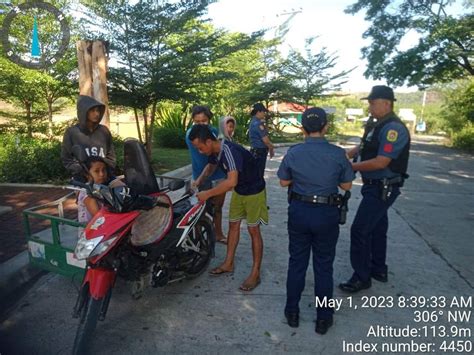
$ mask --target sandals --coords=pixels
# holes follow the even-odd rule
[[[253,284],[242,284],[239,288],[239,290],[246,292],[249,292],[255,289],[261,282],[260,278]]]
[[[217,267],[213,269],[208,273],[212,276],[220,276],[226,274],[233,274],[233,270],[226,270],[220,267]]]

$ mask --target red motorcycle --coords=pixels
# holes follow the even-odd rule
[[[206,269],[214,252],[215,238],[213,227],[211,205],[200,202],[188,192],[172,203],[167,193],[178,190],[186,185],[184,180],[173,180],[165,189],[160,189],[143,147],[138,141],[130,139],[124,142],[124,164],[125,186],[113,187],[102,185],[81,183],[73,180],[73,185],[87,191],[88,195],[94,197],[103,204],[103,208],[95,215],[81,234],[75,252],[76,259],[87,260],[87,268],[72,316],[80,319],[75,339],[73,354],[81,354],[87,352],[98,320],[104,321],[117,276],[121,277],[133,284],[132,297],[139,298],[148,282],[154,287],[164,286],[171,282],[186,278],[193,278],[199,275]],[[74,147],[75,156],[80,161],[84,161],[84,150],[79,147]]]

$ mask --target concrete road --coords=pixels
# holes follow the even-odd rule
[[[424,240],[433,252],[437,254],[472,287],[474,286],[474,159],[472,155],[460,153],[439,145],[439,140],[434,138],[419,136],[413,140],[412,148],[410,154],[409,178],[404,189],[403,194],[394,205],[394,209],[418,236]]]
[[[415,353],[423,346],[428,352],[439,354],[453,340],[460,340],[464,350],[468,349],[474,327],[471,313],[461,313],[467,318],[454,320],[448,317],[449,312],[473,312],[472,304],[459,305],[452,301],[473,300],[473,233],[473,171],[472,158],[418,140],[413,146],[411,165],[411,177],[390,215],[388,264],[390,281],[386,285],[375,281],[372,287],[351,298],[336,289],[335,298],[343,303],[335,315],[335,324],[324,337],[314,333],[314,304],[312,270],[307,273],[306,288],[301,301],[301,326],[296,329],[286,326],[283,314],[287,263],[286,192],[277,185],[276,171],[286,149],[279,149],[275,158],[268,163],[266,173],[270,211],[270,225],[263,228],[265,246],[261,286],[246,295],[237,289],[250,270],[251,256],[248,234],[243,227],[234,276],[213,277],[205,274],[194,280],[173,284],[161,289],[148,289],[143,298],[133,302],[125,284],[119,282],[114,292],[106,320],[99,323],[93,345],[94,354],[204,353],[218,354],[251,353],[281,353],[336,354],[362,352],[362,346],[380,353]],[[3,315],[0,327],[0,354],[67,354],[71,352],[77,324],[71,316],[79,281],[49,274],[37,282],[9,313]],[[337,249],[334,277],[336,284],[347,279],[351,273],[349,258],[349,225],[342,227]],[[360,183],[355,183],[348,221],[351,221],[360,200]],[[411,335],[388,336],[376,331],[378,327],[411,330]],[[225,253],[225,246],[219,244],[213,266],[219,264]],[[440,337],[443,331],[450,337]]]

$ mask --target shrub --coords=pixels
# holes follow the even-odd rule
[[[158,145],[162,147],[171,148],[186,148],[186,144],[185,139],[186,132],[182,128],[170,127],[156,127],[154,130],[154,142]]]
[[[62,165],[60,157],[61,146],[61,142],[57,140],[53,140],[33,138],[27,138],[16,135],[8,134],[0,136],[0,182],[19,182],[23,183],[44,182],[57,182],[64,181],[68,176],[66,171]]]
[[[157,117],[157,126],[161,127],[174,128],[180,128],[183,130],[187,128],[192,124],[190,120],[186,120],[186,122],[183,122],[183,113],[181,107],[178,105],[173,105],[169,103],[164,103],[163,105],[159,106],[156,113]]]
[[[118,169],[117,168],[115,172],[117,176],[122,174],[122,172],[124,161],[124,141],[121,137],[117,135],[112,133],[112,136],[113,142],[116,158],[116,165]]]
[[[21,183],[64,183],[68,180],[70,176],[62,164],[60,156],[61,150],[61,141],[56,139],[30,138],[18,135],[10,134],[5,134],[0,137],[0,182]],[[117,165],[122,168],[123,162],[123,142],[119,137],[114,137],[114,144],[117,160]]]
[[[453,133],[452,138],[452,142],[454,147],[473,153],[474,153],[474,125],[470,124],[460,130],[459,132]]]

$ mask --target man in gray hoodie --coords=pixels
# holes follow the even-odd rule
[[[112,136],[108,128],[100,123],[105,111],[105,105],[89,96],[80,95],[77,101],[77,115],[78,123],[67,129],[64,135],[61,150],[61,157],[64,167],[74,176],[81,175],[82,169],[79,163],[72,154],[72,146],[79,145],[84,148],[87,156],[98,156],[103,158],[112,172],[115,168],[116,164],[116,160],[114,148],[112,142]]]

